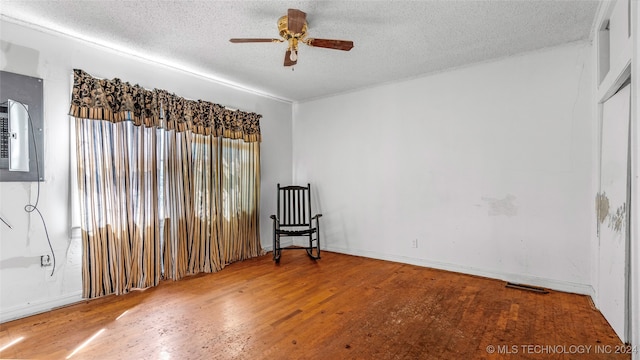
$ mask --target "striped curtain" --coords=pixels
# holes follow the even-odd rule
[[[219,207],[222,213],[220,217],[221,243],[221,258],[223,264],[254,257],[262,252],[259,241],[254,241],[255,234],[259,233],[259,220],[260,176],[260,148],[258,142],[245,142],[224,138],[220,138],[219,152],[221,176],[219,190],[221,203]]]
[[[258,117],[235,111],[209,112],[215,118],[199,121],[189,108],[218,107],[186,101],[185,112],[176,111],[167,100],[158,102],[159,108],[151,112],[160,116],[152,122],[135,122],[145,117],[128,110],[115,111],[111,108],[86,106],[92,102],[76,98],[77,94],[90,95],[103,92],[81,91],[80,86],[87,83],[87,74],[77,72],[71,114],[76,119],[77,181],[79,190],[83,249],[83,297],[89,298],[112,294],[124,294],[135,288],[144,288],[157,285],[162,278],[177,280],[191,274],[219,271],[229,263],[261,255],[258,218],[260,178],[259,125],[255,133]],[[165,91],[158,98],[168,99]],[[100,80],[104,86],[112,84],[105,80]],[[173,105],[183,100],[172,98]],[[94,105],[108,103],[96,101]],[[110,104],[118,104],[112,98]],[[136,88],[137,93],[146,91]]]
[[[158,198],[158,160],[156,154],[157,134],[155,129],[136,127],[130,122],[115,123],[77,119],[76,126],[78,169],[78,180],[80,199],[83,248],[83,297],[90,297],[125,293],[132,288],[143,288],[156,285],[161,277],[161,241],[159,229]]]
[[[163,250],[164,276],[169,279],[178,280],[188,274],[187,267],[189,256],[187,245],[187,241],[192,238],[192,194],[191,190],[192,176],[192,140],[193,135],[189,132],[179,132],[172,130],[165,132],[163,172],[163,192],[164,196],[163,211],[163,232],[164,237]]]

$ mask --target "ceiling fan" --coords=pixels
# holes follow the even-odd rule
[[[287,15],[282,16],[278,21],[278,27],[281,38],[232,38],[229,42],[236,43],[269,42],[281,43],[286,41],[288,44],[288,48],[285,54],[284,62],[284,66],[291,66],[297,64],[298,54],[298,44],[303,43],[309,46],[348,51],[353,47],[353,41],[342,40],[307,38],[307,30],[306,13],[297,9],[288,9]]]

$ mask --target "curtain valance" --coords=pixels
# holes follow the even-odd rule
[[[74,81],[70,111],[69,115],[79,118],[117,122],[129,120],[135,124],[150,127],[162,127],[170,130],[183,131],[191,131],[198,134],[218,136],[234,139],[242,139],[246,142],[261,142],[260,123],[261,114],[249,113],[238,110],[230,110],[221,105],[201,100],[189,100],[159,89],[149,90],[137,85],[132,85],[117,78],[111,80],[94,78],[82,70],[74,69]]]

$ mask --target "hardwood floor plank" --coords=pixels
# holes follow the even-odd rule
[[[284,252],[280,264],[274,264],[269,255],[229,265],[218,273],[192,276],[179,281],[162,281],[159,286],[121,296],[111,296],[84,302],[26,318],[0,324],[0,348],[21,337],[20,341],[0,352],[0,358],[66,359],[81,344],[96,335],[92,341],[73,355],[71,359],[253,359],[273,358],[294,359],[542,359],[631,359],[629,354],[604,353],[604,349],[622,345],[602,315],[593,308],[588,297],[552,291],[542,294],[507,288],[502,281],[403,264],[326,252],[318,262],[309,259],[304,252]],[[568,353],[570,345],[592,348],[588,353]],[[565,350],[560,353],[548,354],[552,350]]]

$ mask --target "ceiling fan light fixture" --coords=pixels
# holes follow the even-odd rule
[[[306,13],[297,9],[288,9],[287,15],[282,16],[278,20],[278,28],[281,39],[255,38],[232,38],[229,42],[236,43],[265,42],[288,42],[288,47],[285,55],[284,66],[292,66],[296,64],[298,57],[298,44],[301,42],[308,46],[338,50],[349,51],[353,46],[353,41],[327,39],[307,38],[307,30]]]

